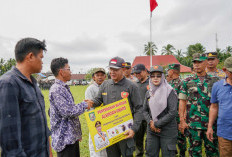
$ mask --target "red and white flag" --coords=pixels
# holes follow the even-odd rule
[[[151,12],[158,6],[158,2],[157,4],[156,0],[150,0],[150,10]]]

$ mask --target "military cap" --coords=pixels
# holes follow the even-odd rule
[[[168,66],[168,70],[172,69],[180,71],[180,64],[169,64]]]
[[[195,53],[194,52],[192,61],[203,61],[209,58],[206,57],[206,54]]]
[[[227,58],[224,62],[224,66],[228,71],[232,72],[232,57]]]
[[[93,74],[98,73],[96,72],[101,72],[105,74],[106,73],[104,69],[102,68],[97,68],[95,69]]]
[[[117,57],[112,58],[109,62],[109,66],[110,68],[119,69],[124,67],[125,66],[125,62],[123,58]]]
[[[101,122],[99,121],[98,120],[95,124],[95,127],[97,127],[101,126]]]
[[[209,60],[210,59],[217,58],[217,52],[207,52],[206,54]]]
[[[145,71],[146,69],[145,65],[143,64],[138,64],[133,67],[133,72],[136,73],[141,73],[141,71]]]
[[[155,65],[150,68],[150,73],[156,72],[160,72],[163,73],[163,67],[159,65]]]
[[[125,62],[125,63],[124,67],[127,68],[131,68],[131,63],[129,62]]]

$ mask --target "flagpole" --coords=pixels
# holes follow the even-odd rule
[[[150,67],[152,67],[152,12],[150,12]]]

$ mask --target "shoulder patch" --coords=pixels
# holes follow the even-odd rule
[[[102,95],[107,95],[106,91],[105,93],[102,93]]]
[[[130,95],[129,94],[128,92],[123,92],[125,91],[121,92],[121,96],[122,98],[126,98]]]

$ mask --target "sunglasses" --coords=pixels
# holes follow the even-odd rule
[[[161,78],[163,76],[161,75],[150,75],[151,78],[156,78],[154,77],[158,78]]]

